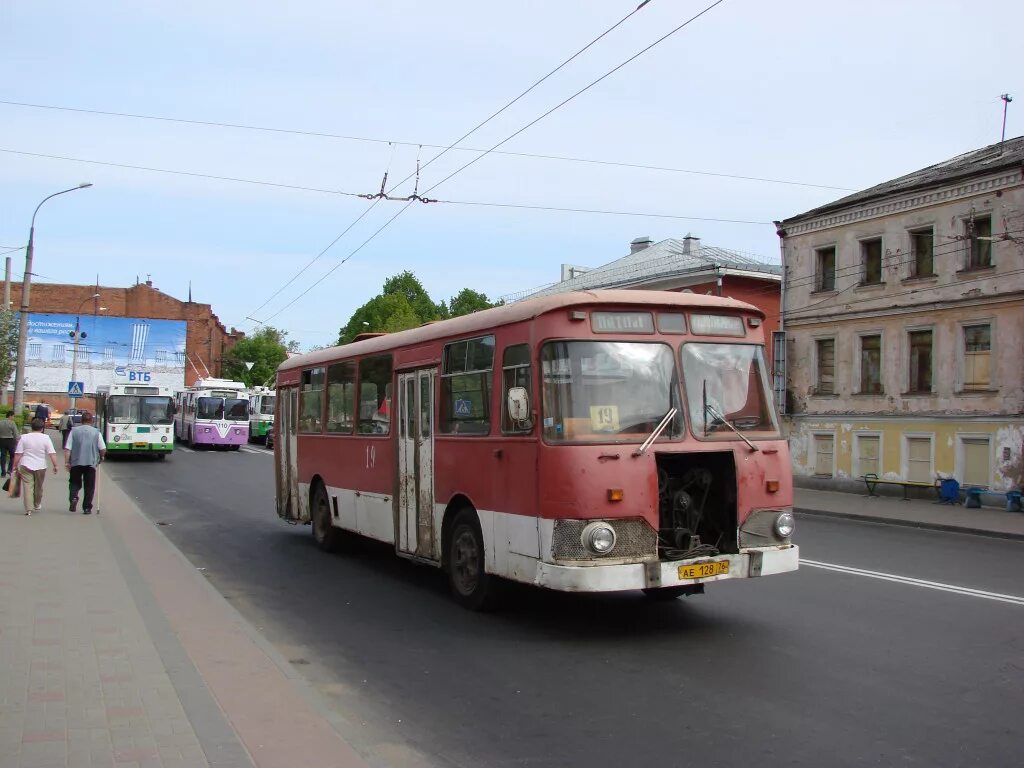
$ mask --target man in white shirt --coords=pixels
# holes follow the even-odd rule
[[[58,470],[55,449],[50,438],[44,433],[45,419],[34,418],[31,423],[32,432],[22,435],[15,450],[14,466],[22,485],[21,491],[26,515],[31,515],[33,511],[40,511],[43,494],[43,485],[46,473],[46,462],[48,457],[54,473]]]

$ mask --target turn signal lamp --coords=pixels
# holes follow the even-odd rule
[[[770,479],[766,481],[766,489],[768,493],[774,493],[778,492],[779,488],[779,481]]]
[[[607,491],[607,498],[609,502],[619,502],[623,500],[624,496],[623,490],[620,488],[608,488]]]
[[[569,319],[575,321],[582,321],[586,319],[587,315],[585,311],[574,310],[569,312]]]

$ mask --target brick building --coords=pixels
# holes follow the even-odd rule
[[[188,386],[208,374],[215,377],[220,376],[223,356],[243,334],[233,328],[228,331],[213,312],[210,304],[179,300],[154,288],[150,280],[127,288],[85,285],[51,284],[32,284],[30,296],[30,322],[38,316],[47,314],[80,317],[84,328],[88,328],[91,318],[130,318],[142,321],[183,321],[185,325],[184,355],[177,353],[184,368],[182,385]],[[29,401],[43,400],[62,411],[68,404],[65,388],[34,389],[32,379],[27,376],[25,399]],[[22,288],[20,283],[11,283],[12,307],[20,307]],[[69,357],[62,357],[59,367],[68,369],[59,375],[69,381],[72,365]],[[83,352],[75,356],[80,372],[84,367]],[[91,398],[79,400],[80,407],[91,408]],[[28,361],[31,366],[33,354],[31,348],[28,352]],[[8,394],[13,393],[13,379],[8,385]],[[96,366],[102,366],[102,352]]]

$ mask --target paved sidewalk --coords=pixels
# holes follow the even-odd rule
[[[42,512],[24,517],[20,501],[0,495],[0,768],[82,768],[101,765],[116,768],[287,768],[294,766],[356,768],[365,764],[329,723],[312,695],[249,624],[225,601],[113,483],[104,477],[98,517],[67,512],[67,475],[48,475]]]
[[[862,494],[813,490],[799,487],[794,489],[794,507],[797,513],[828,516],[914,527],[1024,540],[1024,514],[1007,512],[991,507],[972,509],[959,505],[941,505],[929,500],[904,500],[888,496],[872,497]]]

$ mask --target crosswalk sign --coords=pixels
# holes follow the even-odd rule
[[[71,397],[82,397],[84,394],[84,382],[78,381],[69,381],[67,393]]]

